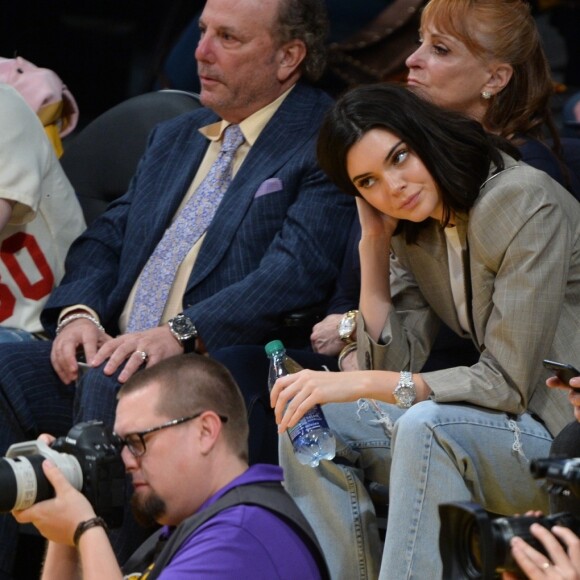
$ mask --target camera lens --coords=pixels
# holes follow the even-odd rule
[[[481,541],[480,530],[476,525],[471,525],[467,533],[468,552],[467,553],[470,560],[469,564],[469,568],[477,571],[481,571],[482,567]]]
[[[54,490],[43,473],[42,464],[45,458],[39,454],[25,457],[21,456],[0,459],[0,512],[6,512],[15,509],[24,509],[31,506],[35,503],[54,496]]]

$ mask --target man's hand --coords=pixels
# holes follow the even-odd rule
[[[344,344],[338,333],[338,326],[342,318],[342,314],[330,314],[321,321],[314,325],[311,335],[311,342],[314,352],[330,356],[337,356],[343,348]]]
[[[76,355],[79,349],[83,350],[88,364],[93,359],[100,347],[113,338],[101,330],[89,320],[79,318],[64,326],[54,341],[51,352],[51,363],[59,377],[66,385],[78,379],[79,371]]]
[[[144,331],[121,335],[104,343],[93,358],[87,361],[94,367],[98,366],[108,359],[107,363],[104,368],[104,373],[111,376],[125,360],[126,364],[118,378],[119,382],[125,383],[145,362],[146,366],[153,365],[171,356],[183,353],[183,348],[172,334],[167,323],[165,325]],[[144,360],[142,353],[146,353],[146,359]]]
[[[73,488],[59,469],[49,460],[45,460],[42,465],[44,473],[55,490],[55,498],[40,502],[25,510],[11,512],[19,523],[32,523],[45,538],[57,543],[72,546],[74,533],[79,523],[95,517],[94,509],[86,498],[80,492]]]

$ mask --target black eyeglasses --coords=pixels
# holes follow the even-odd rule
[[[122,448],[125,444],[133,456],[137,458],[143,456],[146,452],[145,436],[155,432],[169,428],[195,419],[202,415],[206,411],[202,411],[193,415],[171,420],[159,426],[148,429],[141,432],[129,433],[124,438],[118,437]],[[225,424],[228,420],[228,417],[222,415],[218,415],[221,421]]]

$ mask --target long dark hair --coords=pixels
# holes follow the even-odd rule
[[[419,157],[433,178],[441,194],[443,203],[443,225],[447,225],[452,213],[466,213],[473,205],[493,163],[499,171],[505,168],[499,147],[514,157],[519,158],[518,150],[504,139],[486,133],[478,122],[457,113],[444,110],[423,99],[402,85],[382,83],[355,88],[341,97],[327,114],[320,130],[317,149],[318,161],[321,168],[338,187],[353,195],[359,195],[347,172],[347,155],[352,146],[372,129],[384,129],[396,135]],[[402,220],[398,231],[404,230],[408,241],[413,241],[422,225]]]

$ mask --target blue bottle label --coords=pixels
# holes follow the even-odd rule
[[[324,430],[328,430],[328,425],[321,411],[319,406],[317,406],[307,412],[299,422],[293,427],[288,430],[290,437],[293,442],[313,431]]]

